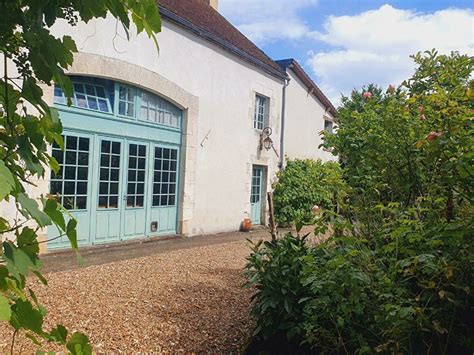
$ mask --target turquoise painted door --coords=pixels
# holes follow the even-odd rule
[[[140,142],[133,142],[127,141],[127,157],[126,161],[127,165],[126,172],[126,192],[123,198],[124,202],[124,211],[122,221],[122,239],[126,239],[146,236],[147,232],[146,211],[148,199],[144,198],[148,195],[148,184],[147,179],[148,163],[147,159],[148,143]]]
[[[262,197],[263,175],[263,168],[258,166],[253,166],[252,173],[251,194],[250,198],[251,206],[251,216],[252,224],[256,225],[260,225],[262,221],[261,222],[262,210]]]
[[[152,144],[152,149],[153,159],[150,179],[152,180],[152,188],[151,193],[152,197],[150,213],[150,217],[151,223],[156,223],[156,230],[151,232],[152,235],[167,234],[172,234],[176,233],[178,202],[177,196],[178,188],[179,151],[176,146],[159,144]]]
[[[65,132],[63,136],[64,140],[64,151],[58,146],[55,143],[52,148],[52,156],[56,159],[60,166],[59,172],[51,172],[50,189],[50,193],[57,196],[58,202],[62,204],[68,210],[70,214],[65,214],[66,223],[72,215],[78,222],[78,245],[86,245],[90,243],[90,213],[92,206],[92,202],[89,193],[91,185],[92,169],[93,136],[85,134],[69,133]],[[67,247],[71,244],[66,236],[61,237],[61,233],[56,227],[50,226],[48,230],[49,247],[53,249]]]
[[[98,137],[98,148],[99,154],[96,160],[97,164],[97,184],[92,193],[97,196],[94,210],[95,212],[92,217],[94,229],[92,243],[94,244],[111,242],[120,240],[121,236],[121,225],[122,209],[124,204],[122,192],[123,171],[124,140],[105,137]]]

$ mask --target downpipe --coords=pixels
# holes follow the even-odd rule
[[[286,98],[286,89],[289,84],[290,80],[289,78],[286,78],[282,89],[282,101],[281,116],[280,137],[280,149],[279,162],[278,166],[280,170],[282,170],[284,166],[284,161],[285,157],[284,152],[284,146],[285,124],[285,120]]]

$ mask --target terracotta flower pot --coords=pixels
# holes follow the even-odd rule
[[[250,219],[248,217],[241,222],[241,231],[248,232],[250,231],[252,227],[252,223]]]

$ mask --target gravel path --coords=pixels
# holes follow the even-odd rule
[[[250,290],[241,288],[244,280],[240,274],[250,250],[243,236],[241,240],[171,251],[134,259],[124,260],[72,270],[45,274],[50,284],[46,287],[34,282],[33,287],[39,299],[49,311],[47,318],[47,329],[57,323],[64,323],[71,331],[82,331],[89,335],[97,353],[150,352],[159,353],[238,353],[246,344],[252,331],[253,323],[249,316],[249,304]],[[4,324],[0,324],[0,353],[9,352],[11,332]],[[15,346],[15,353],[31,352],[31,345],[19,336]],[[251,239],[259,237],[263,234],[258,233]]]

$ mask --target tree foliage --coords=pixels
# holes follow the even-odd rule
[[[324,211],[322,218],[318,219],[317,231],[327,230],[328,222],[345,231],[314,247],[301,247],[300,237],[286,236],[281,240],[256,246],[248,260],[246,272],[250,283],[257,288],[253,309],[257,319],[257,333],[263,336],[283,334],[322,352],[351,353],[473,353],[474,318],[472,286],[474,282],[474,224],[473,193],[474,179],[473,79],[474,58],[456,53],[441,55],[431,51],[413,56],[417,68],[414,75],[397,88],[391,87],[385,92],[373,85],[353,92],[350,98],[343,98],[338,119],[339,128],[335,135],[325,135],[325,145],[339,155],[345,180],[350,187],[347,202],[338,212]],[[272,283],[289,284],[292,290],[274,288]],[[289,256],[281,262],[281,255]],[[285,303],[298,306],[284,307]]]
[[[342,172],[337,162],[323,162],[320,160],[303,159],[287,160],[285,168],[277,173],[277,181],[273,184],[274,194],[275,218],[278,224],[283,225],[290,225],[296,222],[298,224],[313,224],[315,215],[312,212],[312,207],[316,205],[322,208],[333,210],[344,197],[347,191],[347,187],[342,179]]]
[[[41,85],[59,85],[69,98],[72,93],[72,83],[64,73],[73,62],[74,54],[77,50],[74,40],[69,36],[55,37],[51,32],[51,27],[59,20],[66,20],[72,27],[80,21],[87,22],[95,18],[103,18],[108,15],[115,17],[128,33],[133,23],[138,33],[144,32],[156,43],[156,35],[160,30],[161,23],[157,3],[153,0],[96,0],[92,1],[74,0],[40,1],[28,0],[1,0],[0,12],[3,16],[0,22],[0,51],[2,55],[3,76],[0,80],[0,202],[5,201],[15,205],[21,219],[10,220],[2,213],[0,217],[0,231],[3,241],[0,251],[0,321],[10,322],[15,334],[22,332],[36,344],[41,344],[39,339],[64,345],[69,352],[76,354],[86,354],[92,351],[87,337],[79,332],[69,335],[67,329],[60,325],[49,331],[43,330],[43,322],[46,311],[33,292],[25,283],[31,273],[46,285],[46,280],[41,274],[38,234],[40,229],[52,225],[69,238],[72,248],[77,250],[76,222],[58,203],[53,196],[41,196],[39,202],[27,194],[33,180],[43,178],[48,167],[56,172],[59,167],[58,162],[48,154],[47,146],[55,143],[63,148],[62,128],[57,111],[44,101]],[[6,235],[14,235],[13,239],[6,239]]]

